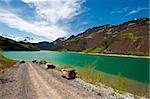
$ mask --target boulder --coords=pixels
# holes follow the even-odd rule
[[[36,63],[36,60],[32,60],[32,63]]]
[[[19,62],[21,63],[25,63],[25,61],[23,60],[21,61]]]
[[[45,67],[47,69],[55,69],[53,68],[57,67],[52,64],[46,64]]]
[[[73,79],[76,78],[76,73],[74,69],[70,68],[64,68],[66,69],[61,69],[61,73],[62,77],[69,79]]]

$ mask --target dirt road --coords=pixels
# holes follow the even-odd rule
[[[48,70],[43,67],[36,64],[30,63],[31,62],[27,62],[25,63],[21,63],[23,64],[18,63],[12,68],[11,68],[3,73],[0,74],[0,99],[98,99],[101,97],[94,92],[91,92],[85,89],[83,85],[78,83],[77,80],[69,80],[62,78],[58,72],[52,70]]]

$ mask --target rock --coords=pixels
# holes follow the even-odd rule
[[[19,62],[21,63],[25,63],[25,61],[23,60],[21,61]]]
[[[53,68],[57,67],[52,64],[46,64],[45,67],[47,69],[55,69]]]
[[[70,68],[64,68],[66,69],[61,69],[62,78],[63,77],[68,79],[72,79],[76,77],[76,73],[74,69]]]
[[[104,94],[100,92],[96,95],[103,96]]]
[[[37,60],[32,60],[32,63],[35,63],[36,61]]]

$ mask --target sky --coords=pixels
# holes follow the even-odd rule
[[[107,24],[117,25],[130,20],[137,18],[145,18],[145,17],[149,18],[149,0],[0,0],[0,34],[4,34],[12,36],[18,38],[29,37],[33,38],[33,42],[46,41],[47,41],[51,42],[60,37],[66,37],[66,38],[72,35],[76,35],[84,31],[89,28],[91,28],[95,26],[99,26]]]

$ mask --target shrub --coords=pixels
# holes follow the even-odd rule
[[[81,51],[87,53],[88,53],[92,51],[92,48],[88,48],[84,50]]]

